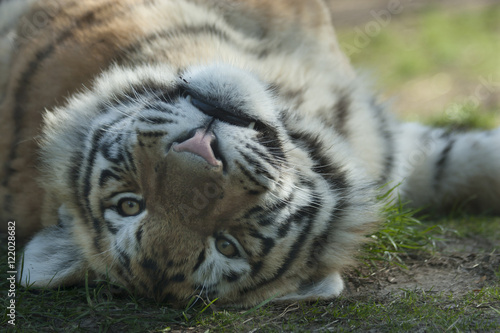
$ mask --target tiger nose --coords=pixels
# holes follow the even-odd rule
[[[212,146],[216,139],[214,133],[205,129],[199,129],[195,132],[194,136],[180,143],[173,143],[173,150],[177,152],[188,152],[199,156],[206,160],[210,165],[217,167],[222,165],[222,162],[216,158]]]

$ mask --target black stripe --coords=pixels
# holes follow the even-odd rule
[[[193,272],[197,271],[198,269],[205,260],[205,250],[203,249],[200,253],[198,257],[197,262],[194,267],[193,270]]]
[[[148,270],[152,272],[154,272],[158,271],[158,267],[155,261],[149,258],[144,258],[140,263],[141,267],[142,267],[146,270]]]
[[[187,35],[191,36],[202,35],[211,35],[215,36],[224,42],[232,44],[245,51],[250,54],[258,55],[263,53],[263,50],[253,47],[248,47],[238,39],[234,39],[228,34],[214,24],[206,23],[207,24],[195,25],[188,25],[180,27],[170,28],[160,31],[156,31],[141,38],[141,39],[134,42],[124,48],[124,56],[132,53],[141,51],[142,47],[146,47],[158,40],[166,40],[181,37]]]
[[[251,271],[252,269],[252,276],[255,277],[261,270],[263,266],[263,261],[259,261],[254,263],[250,266],[252,266]],[[247,290],[249,291],[248,288]]]
[[[259,128],[255,127],[255,128],[259,133],[256,138],[259,144],[266,148],[267,152],[272,156],[277,159],[282,164],[286,163],[287,159],[283,149],[282,141],[279,138],[278,133],[275,129],[270,127],[271,126],[263,125]]]
[[[104,169],[106,170],[101,171],[101,174],[99,178],[99,187],[103,187],[108,181],[112,179],[117,179],[115,180],[120,181],[121,179],[121,177],[114,173],[110,170],[108,169]]]
[[[374,97],[371,101],[371,107],[375,112],[375,116],[379,123],[378,130],[385,142],[384,163],[383,169],[379,181],[380,184],[384,184],[390,179],[391,175],[394,165],[394,155],[395,151],[394,136],[389,123],[388,122],[387,115],[381,105],[377,103]]]
[[[290,217],[290,219],[287,219],[286,222],[279,225],[277,237],[280,238],[281,238],[285,237],[288,233],[291,227],[293,221]]]
[[[140,244],[142,239],[143,231],[143,225],[141,225],[137,230],[135,234],[136,240],[138,244]]]
[[[268,215],[261,218],[258,221],[259,226],[264,227],[270,225],[274,222],[276,222],[276,218],[275,214],[271,215]]]
[[[332,230],[328,230],[328,232],[325,232],[315,238],[312,244],[310,251],[310,255],[308,260],[307,265],[311,268],[315,267],[320,259],[323,253],[325,248],[327,248],[329,244],[328,241],[328,236],[330,235],[331,231]]]
[[[321,150],[321,144],[318,138],[315,138],[310,135],[305,133],[297,134],[298,133],[292,134],[292,138],[296,141],[300,141],[304,143],[308,149],[311,157],[315,163],[314,164],[313,171],[317,172],[329,185],[331,189],[337,193],[338,202],[330,214],[329,232],[332,232],[336,225],[334,222],[340,220],[345,213],[346,208],[349,206],[348,198],[348,194],[350,191],[350,185],[347,176],[346,171],[341,170],[339,166],[333,164],[327,156],[322,155]]]
[[[126,269],[130,276],[131,272],[130,263],[130,256],[126,253],[121,250],[118,250],[120,263],[121,263],[124,268]]]
[[[263,256],[267,256],[272,249],[275,245],[275,242],[273,238],[267,237],[264,236],[254,229],[250,234],[251,237],[258,239],[262,242],[262,247],[259,255],[263,257]]]
[[[105,138],[100,142],[99,149],[101,156],[105,158],[108,161],[114,164],[119,164],[123,162],[125,158],[119,145],[121,145],[121,142],[117,142],[120,138],[111,137],[110,139]],[[112,148],[116,148],[114,152]]]
[[[282,212],[285,208],[286,208],[293,202],[294,198],[294,193],[292,192],[287,198],[283,199],[281,199],[276,202],[269,208],[269,212],[265,215],[258,218],[258,224],[261,226],[267,226],[272,224],[276,222],[278,217]]]
[[[164,131],[139,131],[138,129],[137,133],[138,135],[143,136],[149,138],[153,138],[162,137],[168,135],[168,133]]]
[[[106,101],[107,105],[106,109],[109,109],[109,105],[117,107],[125,107],[137,101],[139,96],[149,99],[148,102],[155,103],[159,108],[154,110],[157,111],[169,114],[173,112],[158,104],[158,100],[168,104],[171,104],[180,98],[184,92],[184,88],[180,85],[172,86],[168,84],[155,81],[146,78],[137,83],[130,84],[120,91],[118,96],[114,96],[112,100]],[[135,120],[143,121],[141,118],[147,119],[147,115],[146,117],[139,117]],[[152,109],[143,109],[146,111]]]
[[[257,220],[257,223],[261,226],[266,226],[271,224],[277,221],[277,218],[288,205],[293,201],[294,197],[294,193],[291,193],[286,199],[278,200],[269,207],[256,206],[252,208],[243,215],[243,218],[246,219]]]
[[[292,247],[286,258],[284,262],[275,275],[270,280],[264,281],[260,284],[267,284],[280,278],[288,269],[290,265],[294,262],[303,246],[306,240],[310,233],[313,223],[313,218],[309,218],[305,227]]]
[[[205,24],[203,25],[192,25],[167,29],[162,31],[156,31],[150,34],[145,36],[138,40],[132,43],[128,46],[124,48],[124,54],[126,55],[130,53],[139,51],[140,48],[147,46],[152,43],[158,40],[163,40],[165,39],[179,37],[183,35],[191,35],[208,34],[215,35],[225,41],[229,41],[230,39],[228,35],[223,31],[219,29],[213,24]],[[233,43],[237,43],[234,40]]]
[[[73,195],[74,202],[81,202],[82,200],[80,193],[79,177],[80,177],[81,170],[84,164],[84,155],[80,152],[75,152],[71,158],[71,168],[69,174],[69,185],[70,183]],[[85,212],[82,206],[78,205],[80,212],[81,216],[85,216]]]
[[[456,141],[455,139],[450,139],[449,141],[442,151],[439,158],[436,163],[435,169],[434,180],[434,188],[436,191],[440,189],[441,179],[444,173],[446,168],[449,155],[451,150],[452,150],[453,146]]]
[[[135,164],[135,160],[132,154],[128,149],[130,147],[124,147],[125,159],[124,158],[125,164],[125,168],[126,166],[127,171],[130,171],[136,175],[137,173],[136,165]]]
[[[101,220],[98,218],[92,215],[92,225],[94,230],[99,234],[103,233],[102,232],[102,227]],[[109,221],[105,220],[104,219],[107,228],[112,234],[116,234],[118,230],[113,226],[112,225]]]
[[[312,160],[315,162],[312,170],[320,175],[324,178],[333,190],[338,190],[345,189],[349,186],[347,178],[346,172],[342,170],[340,166],[334,164],[332,160],[321,152],[323,146],[318,137],[314,137],[312,134],[306,133],[291,133],[290,135],[294,141],[302,142],[306,147]]]
[[[165,273],[161,274],[161,276],[159,271],[158,271],[150,277],[153,281],[150,282],[154,283],[153,291],[155,299],[159,300],[164,298],[165,289],[166,289],[170,281],[170,280],[166,275]]]
[[[305,210],[299,216],[308,216],[307,221],[299,236],[292,246],[285,259],[283,263],[272,277],[263,281],[259,282],[256,286],[242,290],[242,293],[255,290],[263,286],[279,279],[288,269],[298,256],[302,249],[306,241],[308,236],[310,236],[310,231],[313,225],[321,203],[317,202],[314,205],[306,206]]]
[[[315,217],[319,211],[319,205],[314,198],[319,194],[312,193],[313,200],[307,205],[303,206],[290,216],[287,218],[285,223],[282,223],[278,229],[278,233],[277,238],[284,238],[288,233],[291,227],[292,223],[298,224],[299,225],[303,224],[304,220],[308,219],[315,218]]]
[[[296,110],[301,108],[305,100],[304,96],[307,89],[296,88],[298,89],[290,88],[286,88],[282,86],[276,85],[278,84],[273,84],[270,88],[271,92],[276,95],[283,100],[283,104],[289,105],[291,107]]]
[[[84,202],[84,206],[87,210],[87,216],[92,212],[89,195],[91,191],[91,179],[92,173],[95,163],[96,158],[98,151],[100,141],[106,132],[106,130],[110,125],[106,125],[94,132],[92,139],[91,149],[86,159],[87,160],[87,164],[83,172],[84,173],[82,181],[83,185],[83,192],[81,197]],[[80,188],[80,186],[77,187]]]
[[[158,117],[154,117],[142,116],[137,119],[140,122],[157,125],[177,123],[173,121],[174,120]]]
[[[313,180],[305,178],[303,175],[299,175],[299,178],[300,184],[302,187],[312,189],[315,185],[313,181]]]
[[[264,210],[264,208],[260,206],[256,206],[252,208],[244,214],[243,218],[247,219],[251,217],[252,217],[258,213],[263,212]]]
[[[237,149],[237,150],[248,163],[249,164],[255,167],[255,171],[253,171],[257,174],[263,174],[267,179],[275,181],[275,178],[267,171],[265,167],[261,162],[246,154]]]
[[[171,281],[175,283],[177,283],[184,282],[186,278],[184,274],[180,273],[179,273],[175,275],[170,278],[170,282]]]
[[[105,219],[104,219],[107,228],[109,232],[110,232],[114,235],[116,235],[118,231],[117,227],[112,224],[112,222]],[[94,229],[101,228],[100,223],[100,221],[96,218],[95,217],[93,221]]]
[[[233,271],[230,272],[223,275],[224,280],[230,283],[237,281],[241,276],[241,275]]]
[[[292,202],[295,196],[294,192],[292,192],[287,198],[278,200],[277,202],[274,202],[270,208],[270,211],[275,212],[273,213],[278,214],[286,207]]]
[[[125,281],[124,285],[126,286],[130,286],[131,285],[130,280],[131,282],[130,275],[132,274],[126,272],[121,266],[114,266],[116,271],[117,275],[121,279]]]
[[[335,104],[333,110],[334,108],[334,116],[335,118],[334,123],[334,127],[341,136],[346,137],[348,136],[346,125],[350,109],[351,102],[348,93],[342,92],[339,96],[339,98]]]
[[[158,119],[159,122],[162,122],[162,119],[166,121],[166,123],[170,123],[172,120],[165,118],[165,115],[172,115],[178,118],[178,117],[187,118],[183,113],[178,112],[171,109],[171,104],[180,97],[182,97],[183,90],[175,89],[173,91],[171,87],[166,89],[168,91],[167,94],[163,93],[158,96],[154,96],[159,100],[148,101],[147,108],[145,110],[146,114],[142,117],[146,122],[150,119]],[[176,97],[170,101],[165,101],[168,95],[168,94],[172,94]],[[148,115],[152,113],[157,114],[159,116]]]
[[[79,187],[78,185],[78,181],[80,174],[81,168],[83,164],[83,154],[80,152],[76,152],[71,158],[71,165],[72,165],[71,169],[69,173],[69,182],[72,186],[71,187],[75,189]],[[81,200],[76,200],[77,202]]]
[[[252,175],[240,162],[236,160],[235,163],[240,170],[248,180],[249,180],[256,185],[265,189],[265,190],[269,190],[267,187],[262,184],[252,176]]]
[[[267,162],[276,169],[279,169],[282,164],[282,162],[277,159],[273,156],[266,152],[261,151],[261,150],[258,146],[254,146],[247,143],[245,146],[248,149],[265,161]]]

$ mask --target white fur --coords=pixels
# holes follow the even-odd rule
[[[476,209],[483,212],[500,212],[500,129],[488,132],[474,132],[450,134],[450,138],[443,135],[445,131],[436,129],[432,130],[422,125],[411,123],[407,124],[401,124],[397,137],[398,151],[397,169],[393,177],[394,183],[402,183],[399,189],[404,198],[411,201],[413,206],[419,207],[428,206],[438,207],[442,205],[450,205],[464,203],[471,199],[477,199]],[[436,185],[436,165],[448,143],[451,137],[454,143],[446,159],[445,168]]]
[[[315,283],[308,287],[298,293],[293,293],[274,299],[277,301],[300,301],[307,300],[326,299],[330,299],[336,297],[340,295],[344,288],[344,284],[342,279],[339,273],[336,272],[329,275],[324,279],[317,283]]]
[[[60,220],[66,222],[65,226],[59,225],[50,227],[43,230],[34,237],[28,244],[23,252],[17,274],[17,279],[20,284],[24,286],[33,286],[39,288],[58,286],[62,284],[81,281],[81,278],[87,268],[80,249],[75,245],[70,222],[72,218],[68,214],[66,209],[63,205],[59,210]]]

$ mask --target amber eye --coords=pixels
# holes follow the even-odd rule
[[[223,255],[229,258],[231,258],[239,255],[238,250],[234,244],[232,242],[225,238],[221,237],[216,240],[216,247],[219,252]]]
[[[118,202],[117,209],[119,214],[126,217],[129,216],[133,216],[137,215],[143,211],[143,206],[142,202],[137,200],[133,198],[123,198]]]

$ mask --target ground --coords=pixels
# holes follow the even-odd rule
[[[346,292],[338,299],[308,303],[303,302],[288,304],[267,303],[253,309],[223,309],[214,304],[199,302],[192,308],[179,309],[126,295],[115,295],[108,286],[32,291],[18,287],[16,291],[16,326],[10,326],[5,315],[0,325],[9,331],[32,332],[72,331],[83,332],[234,332],[278,332],[282,331],[339,332],[500,332],[500,217],[470,216],[457,211],[441,217],[416,215],[407,208],[386,209],[387,220],[365,248],[360,252],[358,265],[346,272]],[[431,125],[459,128],[493,128],[500,124],[500,0],[444,0],[440,1],[414,0],[331,0],[330,4],[342,47],[349,54],[355,66],[370,77],[376,90],[383,91],[383,98],[392,102],[394,111],[401,119],[421,121]],[[398,2],[404,5],[404,10],[383,21],[377,20],[375,14],[388,9],[389,4]],[[7,272],[6,243],[3,237],[0,241],[2,257],[0,271]],[[9,286],[3,278],[0,282],[0,292],[6,296]],[[3,308],[7,307],[8,297],[4,297]]]
[[[483,288],[497,284],[500,264],[500,253],[496,253],[499,245],[493,246],[489,240],[481,237],[455,238],[449,237],[438,246],[439,250],[434,255],[414,254],[407,256],[404,260],[406,267],[382,265],[379,269],[368,269],[358,268],[349,273],[347,295],[353,297],[368,294],[383,297],[389,294],[397,295],[407,290],[419,290],[429,293],[451,293],[455,296],[462,296],[470,292],[479,292]]]

